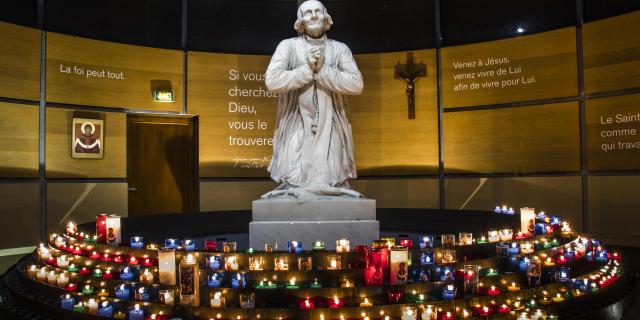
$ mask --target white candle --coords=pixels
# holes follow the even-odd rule
[[[160,284],[167,285],[176,285],[176,270],[175,249],[171,248],[163,248],[158,250],[159,276],[159,280]]]
[[[37,267],[36,265],[31,265],[27,271],[27,273],[28,277],[32,279],[36,279]]]
[[[43,260],[45,260],[51,257],[51,254],[49,250],[43,245],[42,243],[38,249],[38,251],[39,257]]]
[[[88,311],[88,313],[95,314],[97,314],[99,305],[97,301],[95,299],[91,299],[84,305],[87,307]]]
[[[47,278],[47,272],[46,268],[42,267],[44,268],[39,269],[39,270],[36,275],[37,280],[41,282],[45,282]]]
[[[211,302],[211,306],[215,308],[219,308],[222,307],[222,303],[221,292],[216,292],[210,302]]]
[[[68,260],[66,255],[62,255],[57,258],[57,264],[59,268],[65,268],[69,266],[69,260]]]
[[[57,286],[61,288],[64,288],[69,282],[69,278],[64,274],[66,273],[60,273],[57,278]]]
[[[52,271],[49,272],[47,276],[47,282],[54,285],[56,284],[57,276],[56,272],[52,270]]]
[[[154,276],[152,272],[148,269],[145,269],[143,273],[140,276],[140,281],[145,284],[153,284],[154,280]]]

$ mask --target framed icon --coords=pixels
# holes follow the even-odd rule
[[[72,118],[72,158],[85,159],[103,159],[104,155],[104,121],[100,119]]]

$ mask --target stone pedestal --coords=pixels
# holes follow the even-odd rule
[[[356,245],[370,245],[371,241],[379,238],[379,223],[376,219],[376,205],[375,200],[346,197],[333,197],[327,196],[307,199],[300,199],[293,197],[285,197],[255,200],[252,204],[252,221],[249,226],[250,247],[262,250],[265,243],[270,242],[277,242],[279,250],[286,250],[287,242],[293,240],[302,241],[303,250],[311,250],[315,241],[321,241],[325,243],[327,250],[335,250],[335,241],[342,238],[349,239],[352,247]]]

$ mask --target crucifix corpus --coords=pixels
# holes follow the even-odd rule
[[[407,59],[405,64],[400,64],[400,61],[394,66],[395,78],[403,79],[406,83],[407,87],[406,92],[408,103],[408,119],[415,119],[415,82],[421,77],[425,77],[427,73],[426,63],[415,63],[414,61],[412,52],[407,52]]]

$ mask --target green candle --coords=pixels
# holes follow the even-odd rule
[[[92,287],[90,285],[86,285],[85,287],[84,285],[82,292],[83,294],[92,295],[94,291]]]
[[[315,278],[313,282],[310,284],[310,288],[322,288],[322,285],[319,283],[317,278]]]

